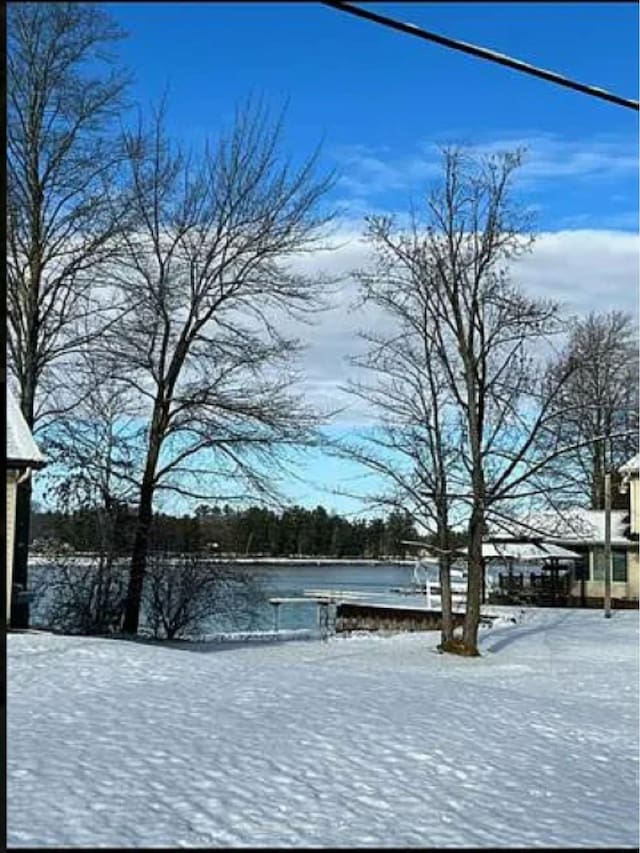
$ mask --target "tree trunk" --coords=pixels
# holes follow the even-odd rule
[[[602,450],[600,446],[601,442],[596,441],[594,446],[591,491],[591,508],[597,510],[602,510],[604,507],[604,491],[603,486],[605,465]]]
[[[439,560],[440,585],[441,589],[441,643],[443,644],[453,639],[453,628],[452,605],[450,571],[450,556],[447,554],[441,554]]]
[[[32,482],[30,476],[17,485],[14,527],[13,574],[13,582],[14,588],[19,587],[24,591],[28,591],[28,555],[30,532],[30,524],[32,493]],[[30,429],[34,426],[34,382],[30,371],[21,391],[21,410]],[[28,628],[30,618],[29,603],[26,599],[18,603],[17,596],[12,594],[10,622],[12,627],[24,629]]]
[[[13,561],[13,589],[20,588],[26,591],[28,587],[28,550],[30,531],[30,520],[32,487],[31,476],[17,485]],[[11,604],[11,627],[24,629],[29,627],[29,604],[27,600],[18,602],[17,596],[13,593]]]
[[[478,654],[477,644],[480,615],[480,607],[482,591],[483,564],[482,557],[482,541],[484,525],[484,514],[481,507],[474,506],[469,525],[468,570],[466,611],[463,632],[463,641],[468,654]]]
[[[136,634],[138,630],[141,601],[149,544],[149,537],[153,515],[153,501],[156,483],[156,471],[164,434],[167,426],[167,408],[160,395],[154,406],[150,432],[148,452],[140,489],[140,493],[130,568],[126,606],[123,622],[123,633]]]
[[[149,535],[152,521],[153,491],[153,484],[151,478],[146,478],[141,488],[133,549],[130,567],[126,606],[123,623],[123,632],[129,634],[136,634],[138,630],[142,591],[145,573],[149,542]]]
[[[140,491],[140,495],[130,567],[126,606],[123,623],[123,632],[129,634],[136,634],[138,630],[142,592],[149,546],[149,537],[153,515],[153,500],[155,488],[155,475],[160,449],[160,441],[156,433],[157,412],[154,416],[154,424],[149,452]]]
[[[441,594],[441,611],[442,615],[441,630],[441,643],[445,644],[453,639],[453,623],[450,567],[451,567],[450,542],[448,527],[448,515],[446,499],[441,499],[438,509],[438,543],[441,550],[439,561],[439,567]]]
[[[483,583],[483,570],[482,541],[485,525],[485,480],[484,475],[482,445],[486,390],[475,385],[476,372],[472,360],[465,360],[468,399],[469,403],[468,418],[472,465],[472,486],[473,498],[471,514],[469,522],[467,594],[463,632],[463,653],[472,656],[478,655],[477,643]]]

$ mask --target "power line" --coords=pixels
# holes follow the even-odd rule
[[[480,58],[488,60],[586,94],[636,111],[640,110],[639,102],[609,92],[603,89],[578,82],[557,73],[543,69],[494,51],[428,31],[410,23],[405,23],[338,0],[320,0],[323,4],[343,12],[372,21],[382,25]]]

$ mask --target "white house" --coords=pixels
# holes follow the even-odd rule
[[[577,571],[572,583],[571,592],[572,597],[598,600],[604,597],[605,575],[604,545],[605,511],[594,510],[581,510],[573,513],[582,523],[581,528],[566,528],[557,534],[555,541],[584,555],[582,565],[576,568],[582,569],[582,575]],[[638,601],[639,593],[639,574],[638,543],[629,534],[629,513],[625,510],[611,510],[611,534],[612,578],[611,595],[612,599]]]
[[[7,586],[6,613],[7,626],[10,620],[11,598],[13,579],[13,564],[15,529],[16,495],[18,483],[30,476],[32,470],[42,467],[47,463],[36,445],[30,430],[14,397],[7,387],[6,399],[7,403],[6,469],[7,481],[6,504],[6,546],[7,550],[6,573]]]
[[[604,597],[605,563],[604,559],[605,525],[605,511],[575,507],[561,512],[545,512],[533,513],[522,520],[527,527],[522,527],[520,532],[514,524],[513,535],[525,534],[533,528],[544,534],[545,540],[571,550],[582,558],[567,565],[570,570],[569,596],[578,602],[597,605]],[[628,476],[630,484],[631,513],[627,510],[611,510],[612,585],[611,590],[612,601],[638,602],[640,582],[640,562],[638,548],[638,530],[640,523],[638,508],[640,503],[638,457],[633,458],[620,469],[624,476]]]

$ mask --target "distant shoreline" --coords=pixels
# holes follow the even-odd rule
[[[312,557],[304,558],[288,558],[254,557],[220,558],[210,558],[213,562],[226,563],[236,563],[246,565],[269,565],[308,566],[327,566],[332,565],[365,566],[414,565],[417,560],[397,558],[374,559],[358,558],[316,558]]]
[[[365,558],[295,557],[227,557],[213,556],[209,554],[194,554],[212,563],[221,564],[232,564],[257,566],[264,565],[276,565],[306,567],[331,566],[387,566],[391,565],[404,566],[414,566],[417,559],[388,558],[370,559]],[[41,554],[31,552],[30,557],[30,562],[46,562],[64,557],[68,559],[80,559],[94,557],[98,554],[91,552],[80,552],[65,554]],[[168,554],[167,557],[171,559],[177,559],[183,555],[179,554]],[[129,559],[123,555],[122,560]]]

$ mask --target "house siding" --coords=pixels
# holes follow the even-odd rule
[[[640,597],[640,554],[637,546],[629,550],[628,555],[628,570],[627,597],[637,599]]]
[[[630,530],[632,534],[640,534],[640,479],[636,476],[630,480],[630,486],[629,490],[630,494]]]
[[[6,609],[6,623],[9,625],[11,605],[12,577],[13,575],[13,558],[15,523],[16,497],[18,473],[16,472],[7,472],[6,511],[6,580],[7,586]]]
[[[637,546],[627,549],[627,582],[611,581],[611,598],[616,599],[638,599],[640,591],[640,555]],[[586,598],[604,598],[604,581],[588,579],[584,585],[584,593]],[[582,588],[580,581],[573,581],[571,588],[571,595],[576,598],[581,598]],[[589,552],[589,577],[593,579],[594,571],[595,548],[591,548]],[[603,546],[597,546],[600,550]]]
[[[637,472],[630,477],[629,487],[630,513],[630,534],[637,537],[640,533],[640,478]],[[628,553],[628,597],[636,599],[640,598],[640,550],[637,541]]]

